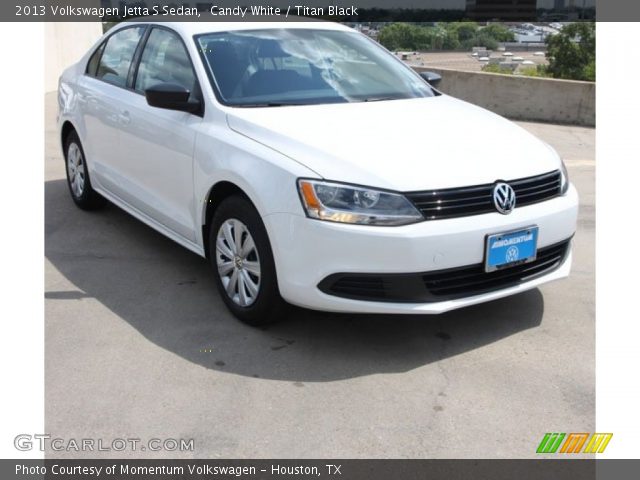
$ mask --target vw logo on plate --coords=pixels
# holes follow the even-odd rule
[[[515,208],[516,202],[516,196],[512,187],[505,183],[497,183],[493,190],[493,198],[494,204],[498,212],[505,215],[510,213]]]
[[[519,250],[516,246],[512,246],[507,250],[505,258],[506,257],[506,262],[513,262],[519,259]]]

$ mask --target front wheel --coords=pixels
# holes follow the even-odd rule
[[[224,200],[217,209],[211,223],[209,239],[209,249],[210,257],[215,273],[217,287],[225,304],[236,317],[245,323],[256,326],[276,322],[284,317],[286,304],[279,294],[274,260],[266,230],[258,213],[250,202],[241,196],[233,196]]]

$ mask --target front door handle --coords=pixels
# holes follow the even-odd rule
[[[124,125],[128,125],[130,123],[131,119],[129,111],[124,110],[119,113],[118,118],[119,118],[119,122]]]

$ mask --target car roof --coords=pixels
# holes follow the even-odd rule
[[[117,27],[119,28],[127,25],[142,24],[154,24],[163,25],[176,31],[186,37],[200,34],[217,32],[240,31],[274,29],[307,29],[324,30],[353,31],[351,28],[334,22],[320,21],[296,20],[303,17],[294,17],[290,16],[288,21],[273,22],[265,21],[228,22],[214,21],[210,22],[202,21],[181,22],[177,21],[167,21],[162,17],[144,17],[122,22]],[[207,18],[203,13],[202,18]],[[208,15],[209,18],[214,18]]]

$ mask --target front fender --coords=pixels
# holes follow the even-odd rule
[[[300,177],[318,178],[316,174],[304,166],[273,150],[229,129],[225,125],[219,126],[203,123],[201,132],[197,135],[194,156],[194,217],[203,226],[206,222],[206,203],[212,188],[220,182],[230,182],[242,190],[253,203],[261,217],[276,213],[288,213],[305,216],[297,193],[296,180]],[[199,232],[199,243],[204,247],[201,231]]]

